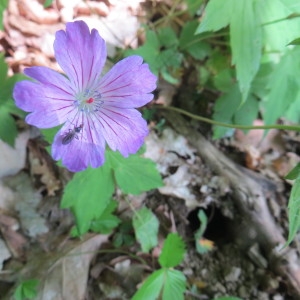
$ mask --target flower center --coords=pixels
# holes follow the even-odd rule
[[[94,113],[98,111],[101,107],[104,102],[101,98],[102,98],[101,93],[97,91],[87,89],[82,92],[77,94],[76,97],[76,101],[75,99],[74,104],[81,112],[90,113]]]

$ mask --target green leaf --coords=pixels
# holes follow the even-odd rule
[[[136,212],[136,213],[133,220],[133,226],[135,230],[136,237],[140,244],[143,252],[147,252],[157,245],[158,242],[157,237],[158,233],[159,223],[156,217],[150,210],[145,207]]]
[[[237,297],[233,297],[229,296],[227,297],[223,297],[215,298],[212,300],[244,300],[242,299]]]
[[[163,28],[159,28],[157,35],[158,35],[158,39],[160,44],[160,47],[170,48],[178,45],[178,40],[176,34],[172,28],[170,27],[161,27]]]
[[[7,8],[8,0],[0,0],[0,30],[3,30],[3,13],[6,8]]]
[[[202,60],[203,59],[211,53],[211,48],[209,44],[205,42],[200,40],[199,36],[195,35],[195,32],[198,25],[198,23],[195,19],[194,21],[190,21],[188,22],[184,25],[180,34],[179,42],[179,46],[180,50],[186,50],[190,55],[196,59]]]
[[[195,243],[197,251],[197,252],[202,254],[206,253],[212,249],[212,242],[208,240],[204,239],[203,240],[203,235],[207,227],[207,217],[203,210],[199,210],[198,215],[197,215],[200,222],[200,226],[198,230],[196,232],[194,236],[195,238]]]
[[[202,238],[207,226],[207,217],[203,210],[200,209],[198,212],[197,216],[200,222],[200,226],[196,233],[195,234],[195,239],[197,240]]]
[[[225,123],[232,124],[234,115],[241,102],[241,94],[237,85],[237,84],[231,86],[231,88],[228,93],[224,94],[224,95],[217,99],[214,109],[213,119],[216,121]],[[229,129],[224,127],[218,126],[214,126],[213,133],[213,138],[216,139],[223,137],[229,133],[233,133],[233,129]]]
[[[63,125],[61,125],[47,129],[40,129],[41,132],[45,141],[46,141],[50,144],[52,144],[55,136],[59,130],[62,126]]]
[[[298,178],[299,176],[300,178],[300,163],[298,163],[284,178],[288,180],[294,180]]]
[[[70,208],[73,212],[75,216],[77,228],[80,235],[88,231],[93,220],[99,218],[107,207],[115,188],[111,166],[106,162],[102,167],[95,169],[89,168],[84,171],[75,174],[72,180],[67,185],[64,190],[64,193],[61,204],[61,208]]]
[[[259,104],[257,98],[250,94],[247,98],[247,101],[240,106],[238,110],[235,112],[234,117],[234,122],[235,124],[246,125],[252,125],[254,120],[258,117],[259,108]]]
[[[52,4],[53,0],[45,0],[44,3],[44,7],[46,8],[50,6]]]
[[[262,43],[262,31],[260,22],[255,13],[254,6],[254,0],[235,0],[230,23],[230,41],[232,52],[232,63],[236,65],[236,71],[240,89],[243,97],[243,102],[246,101],[250,88],[252,80],[253,80],[259,68],[261,55]]]
[[[295,39],[288,44],[289,45],[298,45],[296,46],[300,45],[300,38],[297,38]]]
[[[133,297],[132,300],[152,300],[159,299],[162,290],[162,299],[165,300],[184,300],[184,292],[186,288],[186,279],[182,272],[177,270],[161,269],[152,273],[145,281],[142,286]]]
[[[90,229],[94,232],[99,232],[105,234],[106,234],[110,233],[112,229],[117,227],[120,223],[121,222],[119,218],[112,214],[115,210],[117,207],[118,203],[115,201],[110,201],[108,205],[98,219],[93,220]]]
[[[187,6],[188,6],[188,10],[191,15],[196,15],[199,10],[201,6],[204,1],[205,0],[186,0]]]
[[[113,168],[115,177],[118,185],[124,193],[136,194],[153,189],[159,187],[163,185],[161,177],[158,171],[157,171],[155,163],[151,159],[144,158],[138,155],[132,155],[128,158],[124,158],[119,152],[107,151],[107,159],[111,164]]]
[[[15,121],[8,111],[5,109],[1,108],[0,111],[0,139],[1,139],[8,144],[13,147],[14,145],[15,139],[18,133]]]
[[[37,295],[37,287],[39,283],[39,281],[35,279],[32,279],[21,282],[20,284],[19,284],[14,293],[14,298],[17,300],[32,299],[36,297]]]
[[[177,270],[171,270],[173,269],[169,270],[165,270],[165,281],[163,289],[163,295],[162,299],[164,300],[168,300],[172,299],[173,300],[183,300],[184,298],[184,293],[186,289],[186,279],[183,273]]]
[[[24,118],[25,114],[16,107],[14,102],[12,99],[12,94],[13,88],[16,82],[25,77],[16,75],[9,77],[7,75],[8,67],[4,59],[3,54],[0,54],[0,139],[1,139],[13,147],[18,132],[16,126],[15,121],[11,115],[17,115]],[[0,4],[1,7],[1,1]]]
[[[172,83],[177,83],[179,80],[177,74],[181,65],[183,58],[182,54],[178,52],[178,47],[177,49],[178,42],[177,38],[174,32],[171,28],[162,28],[157,32],[150,30],[146,30],[146,41],[144,45],[134,50],[129,50],[125,51],[125,55],[130,55],[134,54],[141,55],[144,59],[149,65],[153,73],[157,75],[161,73],[164,79]]]
[[[269,79],[268,85],[269,93],[265,102],[263,103],[264,107],[264,118],[265,124],[274,124],[278,118],[282,116],[287,111],[289,106],[295,101],[298,95],[299,85],[299,78],[293,74],[297,74],[298,70],[298,66],[300,63],[300,49],[296,47],[285,54],[275,68]]]
[[[155,31],[147,29],[145,33],[146,33],[146,41],[143,46],[133,50],[129,50],[125,51],[125,55],[127,56],[135,54],[142,56],[147,63],[148,63],[150,67],[152,72],[157,76],[161,67],[161,63],[157,59],[160,53],[160,43],[157,35]]]
[[[162,267],[168,267],[166,268],[174,267],[181,263],[183,259],[183,257],[185,253],[185,244],[182,239],[178,234],[172,233],[167,236],[167,238],[165,241],[163,246],[162,251],[159,257],[159,262]]]
[[[132,299],[133,300],[153,300],[158,299],[165,280],[165,271],[163,268],[152,273],[145,281],[141,287],[135,294]]]
[[[291,6],[287,0],[265,0],[263,1],[256,1],[256,5],[257,15],[263,25],[264,37],[264,41],[266,50],[272,52],[279,51],[283,51],[287,50],[286,45],[292,41],[299,37],[300,27],[300,23],[298,18],[292,19],[288,17],[294,12],[300,12],[299,4],[296,4],[294,0],[292,0],[293,4]]]
[[[294,183],[291,192],[288,205],[288,209],[289,229],[289,233],[288,238],[287,245],[291,243],[300,227],[300,178],[297,178]]]
[[[226,27],[229,24],[232,12],[232,9],[234,5],[234,0],[210,0],[207,5],[205,9],[205,12],[204,17],[202,21],[198,27],[196,31],[197,34],[209,31],[217,31],[222,28]]]

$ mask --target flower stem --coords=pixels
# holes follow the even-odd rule
[[[300,126],[286,125],[275,124],[269,125],[261,125],[255,126],[245,125],[231,124],[220,122],[207,118],[197,115],[193,114],[182,109],[170,106],[156,106],[157,108],[167,110],[174,111],[181,114],[185,115],[193,119],[211,124],[224,127],[237,129],[248,130],[252,130],[261,129],[265,130],[272,129],[289,130],[296,131],[300,131]]]

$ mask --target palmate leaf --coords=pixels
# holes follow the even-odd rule
[[[195,33],[202,33],[208,31],[216,31],[229,25],[230,25],[230,42],[232,53],[232,63],[236,65],[236,71],[243,102],[245,102],[249,92],[251,85],[253,79],[258,70],[260,63],[262,43],[262,31],[261,24],[255,9],[255,0],[229,0],[225,1],[221,0],[210,0],[206,8],[204,18]]]
[[[107,159],[110,163],[114,171],[115,178],[118,185],[124,193],[135,194],[139,194],[142,192],[150,190],[159,187],[163,185],[161,177],[159,173],[156,168],[155,164],[152,160],[139,156],[138,154],[125,158],[118,152],[107,151],[106,155]]]
[[[14,293],[14,296],[15,300],[32,299],[36,297],[37,295],[37,287],[39,283],[39,281],[35,279],[32,279],[21,282],[20,284],[19,284]]]
[[[198,34],[203,33],[209,31],[217,31],[229,25],[231,18],[232,10],[234,3],[235,0],[210,0],[207,5],[205,9],[205,14],[203,19],[197,29],[195,33]]]
[[[146,280],[142,286],[133,297],[132,300],[152,300],[159,299],[159,295],[162,294],[162,300],[184,300],[184,292],[186,288],[186,279],[182,272],[175,270],[163,268],[152,273]]]
[[[291,243],[300,227],[300,178],[297,178],[295,181],[291,191],[291,194],[289,200],[288,206],[289,224],[289,234],[287,244]]]
[[[148,252],[159,243],[158,242],[157,237],[158,233],[159,223],[155,215],[148,209],[144,207],[138,211],[136,213],[133,220],[133,225],[137,239],[141,245],[143,253],[144,252]]]
[[[75,216],[78,233],[81,235],[89,230],[92,220],[100,217],[106,208],[111,198],[115,188],[113,174],[109,164],[105,164],[101,167],[95,169],[89,168],[84,171],[76,173],[71,181],[67,185],[65,188],[63,198],[61,204],[61,208],[70,208]]]
[[[230,41],[232,52],[232,62],[236,67],[236,71],[240,89],[243,97],[243,102],[245,102],[249,93],[251,83],[259,69],[262,49],[262,30],[260,22],[256,14],[254,6],[256,1],[250,0],[233,0],[234,5],[230,23]]]
[[[280,61],[276,66],[269,79],[268,86],[269,90],[269,94],[267,96],[267,101],[263,103],[264,107],[264,113],[263,117],[266,124],[274,124],[278,118],[283,116],[287,112],[290,105],[292,107],[294,103],[298,96],[299,83],[299,79],[295,76],[298,72],[300,61],[300,49],[296,46],[293,50],[287,51]]]

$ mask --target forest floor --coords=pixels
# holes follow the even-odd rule
[[[209,126],[189,119],[172,112],[157,109],[155,116],[150,123],[151,131],[146,141],[146,156],[154,160],[163,177],[164,186],[154,191],[130,198],[135,209],[145,204],[153,210],[160,222],[161,239],[168,232],[177,231],[187,243],[187,254],[180,268],[186,276],[190,287],[185,299],[211,299],[222,296],[235,296],[245,300],[277,300],[300,299],[300,265],[296,243],[282,250],[288,233],[287,206],[291,185],[284,177],[299,161],[300,139],[295,133],[271,130],[264,139],[262,130],[250,131],[247,135],[237,130],[232,137],[211,142],[211,130]],[[71,212],[59,208],[63,187],[72,175],[67,171],[57,167],[45,149],[38,131],[18,120],[19,133],[14,150],[0,141],[0,299],[10,299],[16,284],[21,280],[36,278],[41,279],[43,288],[37,299],[49,299],[51,291],[55,290],[70,295],[65,298],[58,296],[50,299],[130,299],[143,278],[157,267],[157,259],[160,247],[155,248],[150,254],[142,254],[137,243],[117,249],[111,245],[115,235],[86,234],[83,239],[70,239],[69,231],[74,221]],[[169,1],[147,1],[147,6],[138,0],[69,1],[57,0],[47,10],[36,0],[11,0],[4,16],[4,30],[0,34],[0,51],[5,53],[5,59],[9,66],[9,75],[23,71],[27,67],[38,65],[60,70],[54,58],[53,43],[56,30],[65,29],[65,23],[77,19],[82,19],[92,28],[97,28],[108,44],[108,56],[113,57],[118,49],[138,46],[140,42],[137,35],[143,23],[150,22],[159,6],[170,10]],[[187,72],[181,83],[174,87],[160,79],[155,103],[182,107],[195,113],[200,109],[194,102],[187,107],[185,99],[194,94],[192,75]],[[197,215],[201,208],[209,218],[203,242],[211,246],[211,250],[201,254],[196,251],[194,235],[200,224]],[[121,219],[130,220],[131,215],[120,194],[115,193],[120,202],[118,213]],[[132,235],[132,229],[129,225],[123,227],[123,234]],[[74,276],[73,270],[80,260],[81,271]],[[158,130],[155,125],[164,121],[163,130]],[[209,91],[203,91],[209,98],[213,97]],[[89,253],[80,256],[74,253]],[[140,259],[149,263],[144,265]]]

